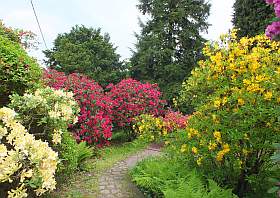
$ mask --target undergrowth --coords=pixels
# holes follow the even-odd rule
[[[204,180],[202,176],[195,169],[191,169],[187,164],[185,160],[169,156],[159,157],[151,158],[144,160],[137,165],[131,172],[133,180],[137,185],[144,193],[146,197],[151,198],[158,198],[162,197],[171,198],[227,198],[236,198],[237,196],[233,194],[230,189],[224,189],[218,186],[214,181],[210,180]]]

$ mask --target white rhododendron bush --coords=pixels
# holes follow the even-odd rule
[[[69,124],[75,124],[78,120],[77,116],[80,110],[78,105],[74,98],[72,92],[66,92],[62,90],[55,90],[51,88],[47,87],[45,88],[37,89],[34,94],[26,93],[22,96],[17,94],[10,95],[11,103],[8,105],[18,113],[18,116],[22,122],[23,125],[29,128],[29,133],[34,134],[36,138],[39,138],[50,143],[52,145],[56,145],[61,143],[62,137],[62,133],[67,132]]]
[[[8,197],[27,197],[28,193],[34,193],[38,196],[48,191],[54,190],[56,185],[55,176],[54,178],[58,162],[58,154],[49,147],[47,142],[44,142],[40,140],[36,140],[34,136],[27,131],[24,126],[15,119],[16,114],[13,110],[6,107],[0,108],[0,187],[1,191],[8,186]]]

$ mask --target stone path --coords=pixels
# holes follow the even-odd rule
[[[153,156],[161,154],[160,153],[159,147],[155,145],[151,145],[146,149],[134,155],[133,155],[122,161],[117,162],[113,167],[106,171],[100,176],[99,181],[99,188],[100,192],[99,193],[98,198],[144,198],[144,196],[131,181],[128,174],[128,170],[135,166],[138,162],[150,156]]]

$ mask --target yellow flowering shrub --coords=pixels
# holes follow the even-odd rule
[[[166,139],[167,135],[179,129],[185,129],[187,122],[188,116],[184,116],[184,115],[178,112],[169,111],[163,116],[165,117],[156,117],[152,115],[145,114],[141,115],[137,118],[136,119],[136,123],[137,124],[133,125],[133,128],[136,133],[141,138],[143,138],[149,141],[154,141]]]
[[[47,87],[45,88],[37,89],[34,94],[26,93],[22,96],[15,94],[11,96],[11,102],[8,106],[17,112],[17,117],[28,130],[32,134],[37,138],[48,142],[51,147],[56,151],[57,151],[61,160],[58,169],[58,173],[70,174],[77,169],[81,160],[85,158],[79,156],[87,157],[88,155],[83,154],[91,152],[87,146],[78,144],[71,133],[68,130],[69,125],[75,124],[78,120],[79,107],[71,92],[66,92],[62,90],[57,90]]]
[[[134,126],[133,124],[133,129],[139,137],[148,141],[152,141],[151,142],[158,140],[162,135],[167,135],[167,130],[165,129],[164,131],[164,124],[162,120],[162,119],[152,116],[154,115],[142,114],[144,115],[140,115],[136,120],[136,124]]]
[[[232,186],[237,194],[242,196],[245,191],[249,189],[252,178],[262,180],[260,175],[266,171],[265,167],[269,166],[270,161],[269,159],[273,152],[272,144],[280,141],[280,43],[271,40],[264,35],[260,35],[250,38],[242,38],[238,41],[236,38],[236,33],[234,30],[230,35],[222,37],[220,42],[208,44],[204,49],[205,60],[200,62],[198,68],[194,69],[189,79],[183,83],[182,88],[178,101],[185,109],[190,103],[195,112],[190,118],[184,139],[180,148],[183,152],[190,155],[190,159],[202,170],[209,174],[215,179]]]
[[[28,133],[24,126],[19,123],[15,118],[16,114],[13,110],[6,107],[0,108],[0,193],[1,197],[16,198],[20,198],[27,197],[29,192],[34,192],[38,197],[47,191],[54,190],[56,184],[55,177],[56,168],[57,170],[58,157],[57,153],[50,148],[47,143],[40,140],[36,140],[34,136]]]

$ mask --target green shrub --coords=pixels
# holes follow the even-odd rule
[[[179,197],[186,198],[184,197],[193,198],[212,198],[216,197],[227,198],[231,198],[238,197],[232,194],[231,190],[226,190],[219,187],[215,182],[211,181],[204,181],[202,177],[196,170],[189,168],[186,161],[175,157],[171,157],[163,156],[164,157],[146,159],[138,164],[132,171],[132,177],[134,182],[146,193],[147,197],[152,197],[181,198]]]
[[[5,37],[14,42],[19,43],[20,43],[20,39],[18,34],[11,28],[6,27],[2,21],[0,19],[0,36],[1,36]]]
[[[197,167],[220,184],[227,185],[235,189],[235,192],[241,197],[248,193],[253,196],[258,195],[265,197],[269,196],[265,194],[267,186],[265,181],[268,175],[275,173],[271,169],[272,164],[270,158],[274,151],[272,144],[280,141],[280,90],[280,58],[279,53],[280,47],[279,42],[270,41],[267,37],[261,35],[250,38],[243,38],[239,41],[236,40],[235,31],[230,37],[224,37],[221,42],[206,46],[204,50],[205,56],[209,57],[205,61],[201,61],[199,67],[192,71],[192,76],[184,83],[179,101],[184,105],[191,103],[196,111],[190,118],[184,143],[181,148],[193,162]]]
[[[5,37],[0,35],[0,94],[1,92],[0,101],[0,106],[6,105],[9,101],[8,96],[13,93],[17,93],[21,95],[28,89],[32,89],[37,86],[40,80],[42,71],[40,67],[34,59],[30,58],[24,50],[19,43],[14,42]]]
[[[86,144],[86,142],[77,143],[76,141],[70,133],[67,132],[62,134],[62,143],[58,146],[61,154],[60,157],[61,163],[62,161],[63,166],[60,166],[59,172],[62,173],[67,176],[81,168],[82,165],[84,160],[93,156],[93,152]]]

